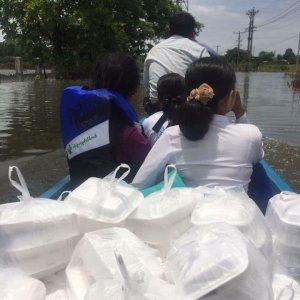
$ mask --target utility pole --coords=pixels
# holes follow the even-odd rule
[[[238,32],[234,32],[234,34],[238,34],[237,45],[237,59],[236,63],[238,66],[240,57],[241,40],[241,33],[240,31]]]
[[[247,50],[249,58],[252,56],[252,52],[253,34],[254,30],[256,27],[254,25],[254,19],[255,15],[260,11],[256,10],[253,6],[252,10],[250,10],[245,14],[248,15],[250,20],[249,19],[248,36],[248,43]]]
[[[177,0],[175,1],[177,5],[179,5],[184,6],[187,12],[188,12],[189,8],[189,3],[188,2],[190,1],[186,0]]]
[[[299,34],[298,49],[296,61],[296,73],[299,69],[299,61],[300,47],[300,32]]]
[[[218,45],[215,45],[217,54],[219,54],[219,48],[222,46]]]

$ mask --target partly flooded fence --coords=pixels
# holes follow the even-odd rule
[[[48,69],[44,68],[41,63],[40,58],[36,58],[31,62],[24,62],[22,57],[10,57],[9,60],[4,63],[0,63],[0,76],[12,77],[16,77],[31,76],[41,76],[48,75],[52,73],[52,70],[48,68]]]

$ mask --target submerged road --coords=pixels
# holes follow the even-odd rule
[[[17,201],[19,200],[15,197],[21,194],[13,187],[9,181],[8,176],[8,170],[9,166],[18,166],[27,184],[31,196],[36,197],[51,187],[55,183],[64,177],[68,174],[68,168],[67,163],[63,149],[58,149],[58,150],[41,155],[29,156],[12,160],[8,160],[0,163],[0,203]],[[17,181],[17,175],[12,178]]]

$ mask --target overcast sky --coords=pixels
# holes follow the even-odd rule
[[[254,55],[258,55],[260,51],[276,51],[276,54],[283,54],[287,48],[292,48],[295,54],[297,54],[300,29],[300,0],[205,0],[189,0],[189,12],[199,21],[204,23],[205,27],[199,35],[198,40],[210,46],[216,50],[219,45],[219,53],[224,53],[227,49],[231,49],[237,46],[238,35],[233,33],[239,31],[243,32],[249,25],[249,16],[245,14],[254,7],[259,11],[255,16],[254,23],[257,28],[254,33],[253,44]],[[241,49],[247,49],[247,44],[248,32],[241,35],[242,42]],[[271,21],[275,22],[268,24]]]

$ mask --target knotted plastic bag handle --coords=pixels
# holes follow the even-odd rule
[[[107,176],[109,180],[109,189],[106,190],[106,193],[110,193],[110,191],[114,190],[114,192],[116,192],[115,189],[116,185],[128,175],[130,171],[130,167],[126,164],[121,164],[116,168],[112,174]],[[101,191],[103,186],[103,182],[104,181],[100,180],[97,185],[96,194],[95,192],[95,197],[97,200],[100,194],[101,196]],[[122,174],[120,178],[116,178],[116,175],[120,168],[126,168],[127,170]],[[103,201],[103,199],[105,198],[101,197],[101,201]]]
[[[295,292],[293,287],[293,283],[291,283],[288,285],[283,289],[281,291],[275,300],[279,300],[283,297],[281,296],[284,296],[283,294],[287,289],[290,290],[291,294],[289,299],[288,299],[285,297],[283,298],[289,300],[293,300],[295,295]]]
[[[22,195],[20,196],[18,196],[18,198],[21,202],[24,201],[29,201],[31,198],[27,185],[23,176],[20,171],[18,167],[14,166],[9,166],[8,176],[11,183],[14,187],[22,193]],[[16,172],[18,177],[20,183],[19,183],[12,179],[12,173],[15,169]]]
[[[280,193],[280,199],[283,201],[287,201],[295,199],[295,197],[298,197],[298,194],[293,192],[288,191],[284,191]]]
[[[167,191],[171,191],[170,190],[172,186],[174,181],[177,174],[177,169],[175,165],[173,164],[167,165],[164,172],[164,187],[163,189]],[[171,168],[172,170],[173,168],[174,172],[170,177],[168,175]]]
[[[118,166],[113,173],[110,179],[110,188],[114,188],[119,182],[125,178],[126,178],[129,173],[131,169],[128,164],[122,164]],[[121,175],[121,177],[117,179],[116,180],[116,176],[117,172],[122,168],[128,169]]]

